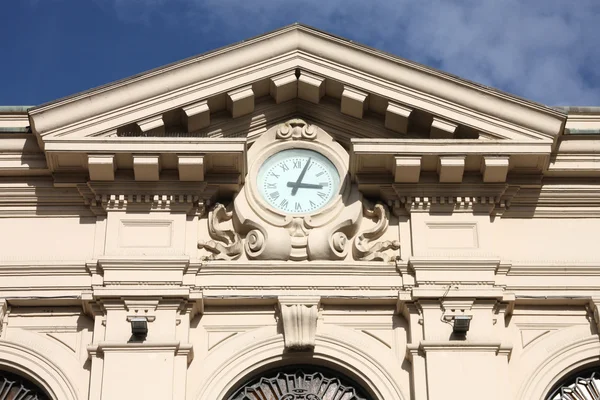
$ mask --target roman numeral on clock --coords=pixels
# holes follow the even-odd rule
[[[300,203],[296,202],[295,205],[295,211],[302,211],[302,207],[301,207]]]
[[[284,162],[282,165],[281,163],[281,167],[284,172],[289,170],[289,168]]]
[[[277,185],[274,183],[267,183],[267,188],[270,189],[276,189]]]
[[[301,168],[301,161],[299,160],[295,161],[293,161],[293,167],[294,169],[298,169]]]
[[[317,172],[316,177],[318,177],[324,174],[326,172],[322,171],[318,173]]]
[[[268,195],[274,200],[276,200],[279,196],[279,195],[278,191],[274,192],[273,192]]]
[[[316,204],[313,202],[309,200],[309,202],[311,206],[312,207],[316,207]]]
[[[273,172],[272,172],[268,175],[273,176],[276,178],[278,178],[281,176],[279,175],[278,175]]]
[[[280,207],[285,208],[286,208],[288,204],[288,200],[287,199],[283,199],[281,203],[280,202]]]
[[[322,199],[326,199],[327,195],[327,194],[323,192],[319,192],[317,193]]]

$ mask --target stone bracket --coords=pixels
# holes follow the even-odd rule
[[[596,325],[597,331],[600,335],[600,297],[593,296],[592,298],[591,296],[589,303],[590,311],[592,312],[593,316],[593,320]]]
[[[279,296],[278,301],[283,330],[285,345],[286,350],[302,350],[314,348],[315,344],[318,314],[318,310],[320,303],[320,297],[316,296]]]

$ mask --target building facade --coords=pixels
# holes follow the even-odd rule
[[[521,400],[600,399],[595,371],[600,365],[600,253],[600,108],[551,108],[455,77],[298,24],[253,39],[37,107],[2,107],[0,115],[0,400],[109,400],[385,400],[508,399]]]

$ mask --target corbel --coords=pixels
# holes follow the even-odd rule
[[[495,183],[506,182],[507,175],[509,167],[509,156],[483,156],[481,167],[481,172],[483,176],[483,182],[488,183]]]
[[[349,115],[356,118],[362,119],[363,115],[367,108],[367,101],[368,93],[363,92],[356,89],[348,86],[344,86],[341,98],[341,112],[344,114]]]
[[[442,183],[458,183],[462,182],[465,166],[465,156],[440,156],[438,160],[437,170],[439,177],[439,181]]]
[[[133,162],[134,176],[136,181],[158,181],[160,174],[160,159],[159,155],[133,155]]]
[[[452,321],[458,316],[465,316],[472,317],[472,310],[475,299],[473,298],[446,298],[441,301],[441,305],[443,312],[443,319],[448,322]]]
[[[159,299],[123,299],[124,304],[127,311],[128,311],[127,320],[129,323],[133,319],[143,317],[149,322],[153,322],[156,318],[156,311],[159,305]]]
[[[321,77],[314,75],[304,71],[301,71],[300,77],[298,79],[298,96],[300,99],[308,101],[315,104],[319,103],[321,98],[325,95],[325,79]]]
[[[165,127],[163,118],[162,113],[158,115],[154,116],[141,121],[138,121],[137,124],[141,131],[145,133],[151,133],[157,135],[164,135],[165,131]]]
[[[0,299],[0,337],[2,337],[2,335],[5,331],[5,326],[6,328],[8,318],[9,310],[8,302],[4,299]]]
[[[116,168],[115,158],[114,154],[99,155],[96,154],[92,155],[88,155],[88,168],[90,180],[95,181],[114,181]]]
[[[433,119],[430,129],[430,138],[435,139],[452,139],[458,127],[458,125],[454,123],[435,117]]]
[[[295,71],[289,71],[285,73],[271,78],[270,81],[270,94],[273,98],[277,104],[279,104],[295,98],[297,97],[298,91],[298,79],[296,75]]]
[[[311,349],[315,347],[318,312],[320,301],[320,297],[316,296],[279,296],[278,301],[283,330],[285,346],[286,350],[302,350]]]
[[[589,305],[590,310],[592,313],[593,317],[593,321],[595,322],[598,334],[600,334],[600,296],[593,296],[590,298]]]
[[[251,84],[232,91],[227,93],[227,108],[233,118],[235,118],[252,113],[254,111],[255,103],[254,94]]]
[[[385,119],[385,127],[396,132],[406,134],[408,126],[409,118],[413,110],[410,108],[400,105],[396,103],[389,102],[386,110]]]
[[[207,100],[204,100],[199,102],[188,105],[182,108],[184,115],[184,123],[188,132],[193,132],[201,129],[206,127],[210,125],[210,111]]]
[[[418,183],[420,178],[421,166],[421,156],[395,156],[394,183]]]
[[[179,179],[182,181],[204,181],[205,174],[204,165],[204,155],[178,155],[178,163]]]

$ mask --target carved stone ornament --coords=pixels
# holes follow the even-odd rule
[[[364,200],[356,185],[351,184],[348,174],[350,159],[347,151],[321,128],[299,119],[293,119],[268,130],[256,140],[247,155],[249,166],[243,189],[235,196],[231,211],[218,203],[208,215],[208,233],[212,240],[199,242],[198,246],[210,252],[209,260],[233,260],[238,259],[284,261],[347,260],[352,257],[359,261],[379,261],[388,262],[394,256],[392,250],[397,250],[400,243],[396,240],[380,240],[389,226],[389,213],[384,205],[378,204],[371,209],[363,206]],[[284,208],[274,206],[264,196],[264,175],[260,175],[262,166],[272,157],[284,151],[299,149],[317,153],[328,162],[339,178],[339,184],[327,202],[311,211],[296,213]],[[306,168],[297,175],[301,181]],[[278,197],[283,188],[277,189]],[[287,180],[296,178],[288,176]],[[292,170],[288,167],[284,172]],[[259,178],[263,186],[259,186]]]
[[[205,242],[201,241],[198,243],[198,247],[203,248],[213,253],[208,258],[214,260],[230,260],[239,258],[242,252],[242,243],[238,234],[232,229],[227,229],[221,228],[221,224],[231,220],[233,216],[233,212],[227,210],[224,205],[217,203],[208,216],[208,222],[209,234],[213,240]]]
[[[378,203],[370,210],[365,203],[364,210],[364,217],[376,220],[376,225],[372,228],[359,233],[354,242],[355,255],[358,260],[365,261],[381,261],[388,262],[391,256],[384,252],[390,249],[397,250],[401,247],[398,240],[388,241],[376,241],[384,234],[388,227],[389,223],[389,211],[385,205]]]
[[[284,140],[291,139],[299,139],[312,140],[317,137],[317,132],[315,127],[307,123],[301,119],[292,119],[280,125],[277,129],[276,134],[276,138]]]
[[[279,304],[285,344],[285,348],[289,350],[302,350],[314,348],[315,343],[318,313],[319,298],[315,298],[279,297]]]
[[[12,373],[4,371],[0,371],[0,400],[50,400],[50,398],[44,394],[44,392],[31,382],[22,377]]]
[[[367,398],[360,396],[356,388],[333,374],[328,374],[325,372],[311,372],[300,369],[294,372],[274,372],[270,374],[265,374],[258,378],[252,381],[236,391],[228,400],[367,400]]]

